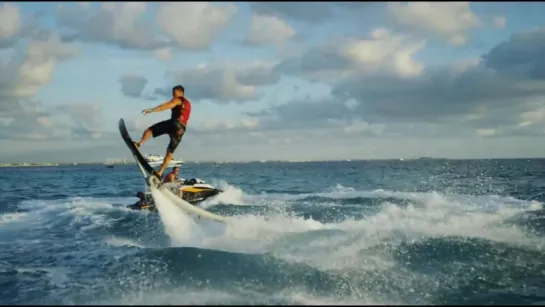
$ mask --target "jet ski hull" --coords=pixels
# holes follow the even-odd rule
[[[171,187],[170,189],[175,195],[180,196],[180,188],[182,193],[182,199],[191,204],[196,205],[203,201],[216,196],[223,192],[222,190],[214,188],[206,184],[197,184],[193,185],[186,185]],[[133,210],[143,210],[156,211],[155,204],[152,196],[150,192],[145,193],[145,199],[147,206],[141,207],[134,205],[130,205],[126,207]]]
[[[207,199],[215,196],[223,192],[223,191],[218,189],[212,188],[189,187],[182,189],[182,199],[194,205]]]

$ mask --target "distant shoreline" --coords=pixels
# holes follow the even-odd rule
[[[523,158],[459,158],[455,159],[451,158],[441,158],[422,157],[418,158],[409,158],[387,159],[347,159],[325,160],[265,160],[243,161],[186,161],[182,164],[239,164],[262,163],[317,163],[340,162],[353,162],[374,161],[372,162],[386,161],[409,162],[438,160],[449,161],[469,161],[498,160],[538,160],[545,159],[545,157]],[[13,167],[56,167],[89,165],[101,165],[105,167],[109,166],[134,165],[136,162],[116,163],[92,162],[70,162],[48,163],[30,163],[27,162],[23,163],[0,163],[0,168]]]
[[[91,165],[104,165],[104,163],[96,162],[83,162],[81,163],[2,163],[0,164],[0,168],[5,167],[54,167],[64,166]]]

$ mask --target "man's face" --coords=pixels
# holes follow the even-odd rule
[[[173,171],[174,174],[177,175],[178,175],[179,169],[178,168],[174,168]]]
[[[184,92],[182,90],[176,89],[175,91],[174,89],[173,96],[176,97],[182,97],[184,96]]]

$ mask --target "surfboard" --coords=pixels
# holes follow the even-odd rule
[[[169,199],[174,202],[177,207],[189,214],[204,218],[218,222],[225,222],[225,218],[195,206],[178,197],[161,184],[160,178],[155,170],[149,164],[134,144],[127,130],[123,119],[119,119],[119,130],[122,137],[135,159],[138,166],[143,175],[146,179],[145,182],[150,189],[155,189],[162,193]],[[150,174],[147,177],[145,173]]]
[[[158,172],[152,167],[149,164],[139,150],[134,144],[134,142],[130,136],[123,120],[122,117],[119,121],[119,130],[121,135],[127,146],[131,152],[136,161],[142,169],[144,169],[150,176],[154,176],[160,178]]]

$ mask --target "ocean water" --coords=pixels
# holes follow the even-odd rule
[[[40,168],[0,168],[0,304],[417,304],[545,304],[545,160],[530,160],[465,160],[363,161],[306,163],[193,164],[183,166],[180,173],[185,177],[198,177],[226,190],[220,198],[202,204],[207,210],[229,217],[226,225],[190,219],[163,199],[158,199],[159,213],[131,211],[124,206],[136,202],[134,194],[145,186],[136,165],[118,166],[110,170],[101,165]]]

